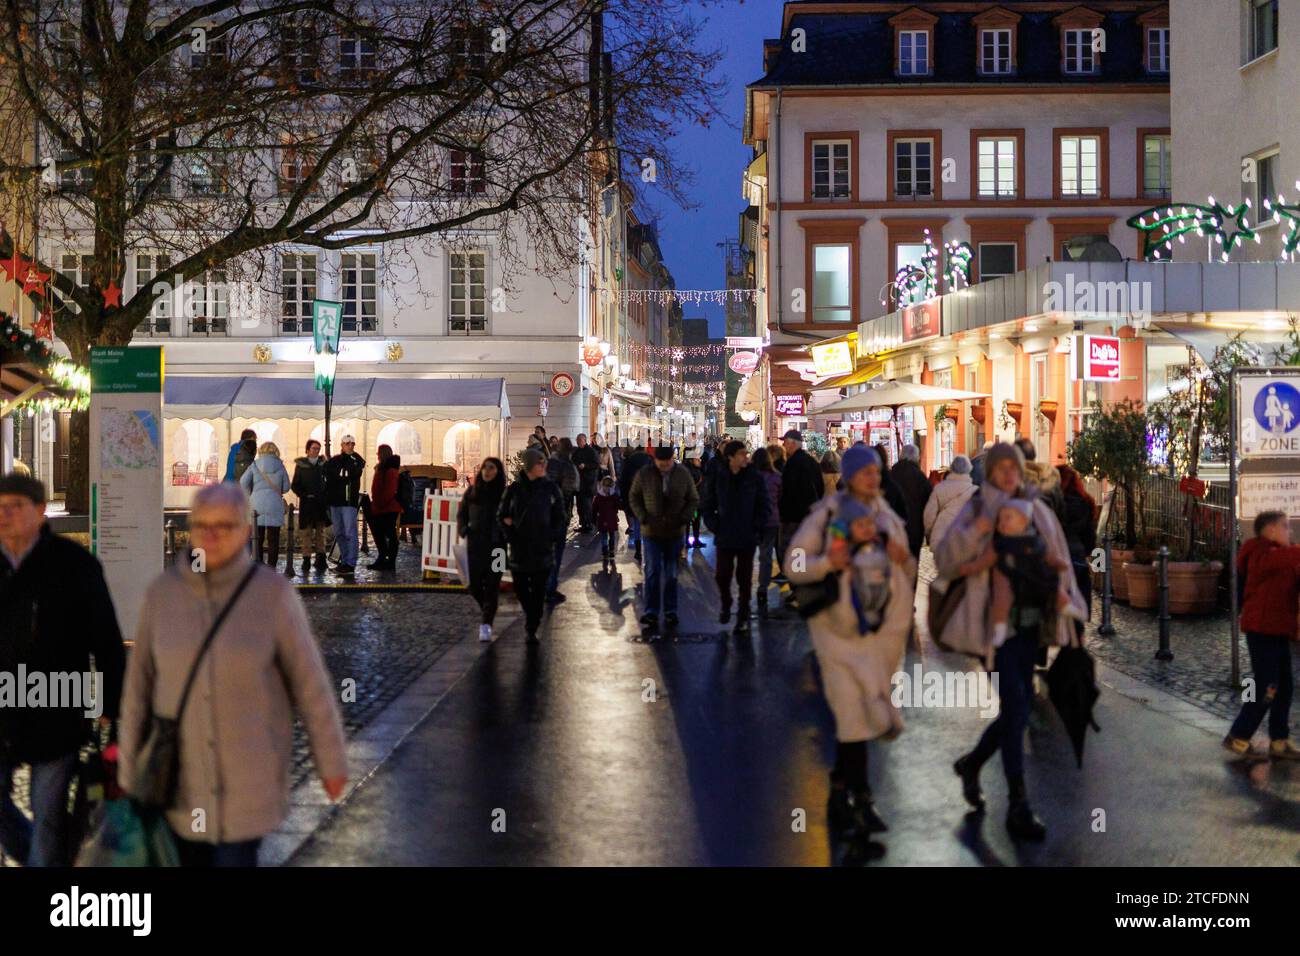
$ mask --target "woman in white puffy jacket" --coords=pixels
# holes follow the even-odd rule
[[[971,478],[971,461],[965,456],[959,455],[953,458],[947,475],[934,489],[927,502],[923,515],[923,525],[928,543],[933,549],[942,538],[965,504],[977,489]]]
[[[856,445],[846,452],[840,467],[845,490],[818,502],[793,536],[787,555],[791,583],[806,587],[800,599],[802,613],[809,614],[808,625],[822,675],[822,684],[836,723],[837,757],[832,775],[827,825],[858,839],[888,829],[874,808],[867,777],[867,742],[878,738],[893,739],[903,730],[902,714],[891,701],[892,677],[898,671],[913,622],[913,568],[904,521],[889,508],[881,492],[881,461],[874,449]],[[851,500],[866,506],[873,516],[876,537],[888,554],[889,598],[876,628],[865,631],[860,608],[855,605],[852,558],[848,548],[832,548],[837,513],[843,510],[863,511],[862,507],[850,507]],[[835,599],[824,605],[813,597],[830,575],[836,579]]]

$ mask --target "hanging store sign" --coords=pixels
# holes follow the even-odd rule
[[[1243,375],[1239,378],[1238,431],[1240,454],[1242,458],[1300,458],[1300,375],[1280,375],[1252,376]]]
[[[818,344],[810,348],[818,379],[852,373],[856,367],[851,347],[847,341]]]
[[[906,344],[940,336],[941,331],[940,318],[940,304],[938,300],[932,300],[902,309],[902,324],[903,340]]]
[[[570,374],[566,372],[561,372],[555,374],[551,380],[550,385],[551,391],[557,396],[563,398],[568,396],[574,391],[575,385],[574,377]]]
[[[728,359],[728,366],[734,373],[745,375],[753,373],[758,367],[760,360],[760,353],[749,351],[737,351]]]
[[[584,344],[582,347],[582,360],[588,367],[595,367],[600,365],[604,362],[605,357],[600,348],[599,344]]]
[[[754,336],[727,336],[725,342],[726,349],[758,350],[763,347],[764,341],[762,337]]]
[[[775,407],[777,415],[787,417],[804,417],[806,405],[804,395],[775,395]]]
[[[1120,381],[1121,365],[1121,340],[1117,337],[1084,334],[1076,340],[1074,352],[1076,359],[1076,378],[1087,382],[1116,382]]]

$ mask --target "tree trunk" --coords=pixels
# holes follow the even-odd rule
[[[1124,491],[1125,509],[1126,544],[1129,549],[1136,547],[1137,538],[1136,533],[1136,516],[1132,485],[1128,483],[1121,483],[1120,488]]]

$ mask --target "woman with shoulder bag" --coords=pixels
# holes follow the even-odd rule
[[[240,484],[251,497],[253,510],[256,517],[256,554],[259,562],[269,553],[268,565],[275,567],[278,562],[281,530],[285,519],[285,507],[284,494],[291,489],[291,482],[281,458],[278,446],[268,440],[259,447],[257,457],[240,478]]]
[[[481,611],[479,639],[485,642],[493,639],[492,627],[498,607],[500,586],[505,564],[497,558],[504,556],[505,533],[498,516],[500,506],[506,487],[505,468],[500,459],[490,456],[481,463],[473,483],[462,499],[457,515],[458,536],[467,540],[468,587]]]
[[[194,498],[190,526],[194,552],[153,581],[147,592],[128,665],[121,706],[118,776],[122,789],[144,805],[162,810],[176,841],[182,866],[254,866],[262,837],[276,829],[288,813],[295,709],[303,720],[317,771],[329,798],[338,800],[347,781],[347,762],[336,692],[298,595],[287,578],[253,562],[244,548],[249,528],[248,501],[239,487],[225,483],[201,489]]]
[[[889,507],[881,493],[881,459],[872,448],[856,446],[847,450],[840,465],[844,490],[817,503],[795,533],[787,553],[790,581],[800,590],[800,614],[806,616],[828,703],[835,717],[837,750],[828,806],[828,825],[860,841],[887,828],[874,806],[868,782],[868,742],[880,738],[891,740],[903,731],[902,715],[891,701],[891,679],[900,664],[913,622],[913,566],[904,521]]]

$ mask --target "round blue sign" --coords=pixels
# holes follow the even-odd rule
[[[1253,408],[1254,417],[1263,430],[1271,434],[1282,435],[1293,431],[1300,423],[1300,391],[1288,383],[1279,381],[1270,383],[1259,391],[1256,397]]]

